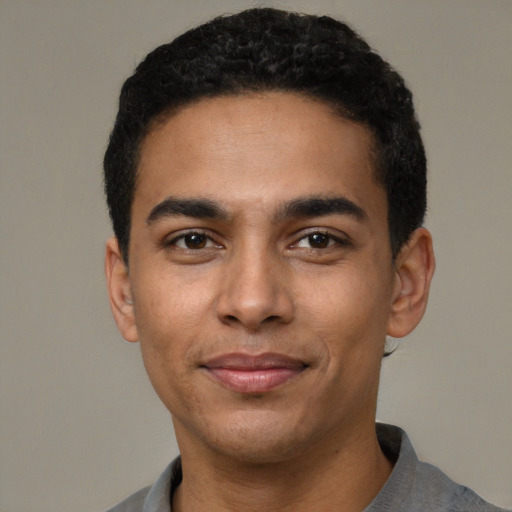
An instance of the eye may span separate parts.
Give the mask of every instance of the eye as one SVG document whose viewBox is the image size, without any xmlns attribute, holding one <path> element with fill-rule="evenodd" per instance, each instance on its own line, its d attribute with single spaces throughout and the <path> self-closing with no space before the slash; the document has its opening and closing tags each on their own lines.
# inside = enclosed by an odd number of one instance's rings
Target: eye
<svg viewBox="0 0 512 512">
<path fill-rule="evenodd" d="M 325 249 L 337 245 L 346 245 L 347 242 L 339 238 L 334 236 L 327 233 L 319 232 L 315 232 L 307 235 L 300 239 L 294 246 L 299 248 L 316 249 Z"/>
<path fill-rule="evenodd" d="M 165 245 L 177 247 L 181 249 L 192 250 L 198 250 L 213 247 L 217 247 L 218 245 L 214 243 L 212 239 L 207 236 L 206 234 L 198 232 L 189 232 L 176 237 Z"/>
</svg>

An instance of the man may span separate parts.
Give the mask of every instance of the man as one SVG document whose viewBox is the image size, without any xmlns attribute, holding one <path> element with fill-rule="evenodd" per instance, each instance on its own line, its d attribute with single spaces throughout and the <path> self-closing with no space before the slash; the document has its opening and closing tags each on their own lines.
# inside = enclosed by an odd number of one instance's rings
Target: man
<svg viewBox="0 0 512 512">
<path fill-rule="evenodd" d="M 148 55 L 122 88 L 119 111 L 105 157 L 105 185 L 115 236 L 107 244 L 106 269 L 111 307 L 121 334 L 128 342 L 140 341 L 144 363 L 155 390 L 171 414 L 181 456 L 171 464 L 152 488 L 140 491 L 113 509 L 118 511 L 265 511 L 498 510 L 468 489 L 452 482 L 436 468 L 418 462 L 405 433 L 395 427 L 374 424 L 379 376 L 386 336 L 405 337 L 423 317 L 435 264 L 431 236 L 422 226 L 426 205 L 426 160 L 410 94 L 401 77 L 346 25 L 326 17 L 304 16 L 271 9 L 253 9 L 233 16 L 221 17 L 186 33 Z"/>
</svg>

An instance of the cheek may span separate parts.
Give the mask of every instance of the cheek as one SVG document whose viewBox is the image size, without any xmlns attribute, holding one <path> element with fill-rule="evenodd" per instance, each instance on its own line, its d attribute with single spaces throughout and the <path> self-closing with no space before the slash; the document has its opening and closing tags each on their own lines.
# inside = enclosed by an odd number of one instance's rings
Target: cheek
<svg viewBox="0 0 512 512">
<path fill-rule="evenodd" d="M 323 364 L 327 365 L 326 375 L 335 389 L 345 389 L 349 388 L 360 389 L 359 399 L 363 400 L 363 396 L 371 395 L 376 384 L 385 344 L 388 309 L 387 287 L 382 286 L 382 280 L 368 279 L 369 272 L 347 272 L 346 274 L 317 288 L 317 293 L 308 301 L 308 313 L 304 313 L 305 329 L 311 328 L 316 339 L 322 340 L 323 350 Z"/>
<path fill-rule="evenodd" d="M 390 294 L 387 286 L 383 285 L 382 278 L 378 278 L 376 272 L 364 269 L 360 272 L 348 271 L 334 277 L 330 276 L 323 282 L 318 282 L 313 295 L 310 291 L 308 297 L 303 304 L 309 312 L 305 313 L 313 328 L 319 329 L 327 334 L 338 335 L 342 338 L 356 336 L 360 338 L 363 332 L 385 335 L 385 328 L 389 311 Z M 302 291 L 304 297 L 306 292 Z"/>
<path fill-rule="evenodd" d="M 198 272 L 183 272 L 164 264 L 159 267 L 155 265 L 151 270 L 135 276 L 132 281 L 134 298 L 138 307 L 136 311 L 137 319 L 142 329 L 171 330 L 192 328 L 197 325 L 199 319 L 211 305 L 214 286 L 207 277 Z"/>
<path fill-rule="evenodd" d="M 142 276 L 137 282 L 143 283 L 142 287 L 134 289 L 135 309 L 135 320 L 139 335 L 143 357 L 149 374 L 157 365 L 163 369 L 173 367 L 173 372 L 186 365 L 188 359 L 187 355 L 201 337 L 201 332 L 209 323 L 212 300 L 208 286 L 199 286 L 195 283 L 185 283 L 180 279 L 166 277 L 156 272 L 151 276 Z"/>
<path fill-rule="evenodd" d="M 192 407 L 197 400 L 190 378 L 195 367 L 191 363 L 197 342 L 201 337 L 204 323 L 197 320 L 205 318 L 204 305 L 196 294 L 189 295 L 177 291 L 169 292 L 167 287 L 158 289 L 157 293 L 154 286 L 150 295 L 140 294 L 136 303 L 135 318 L 140 337 L 141 354 L 146 371 L 153 387 L 169 411 Z"/>
</svg>

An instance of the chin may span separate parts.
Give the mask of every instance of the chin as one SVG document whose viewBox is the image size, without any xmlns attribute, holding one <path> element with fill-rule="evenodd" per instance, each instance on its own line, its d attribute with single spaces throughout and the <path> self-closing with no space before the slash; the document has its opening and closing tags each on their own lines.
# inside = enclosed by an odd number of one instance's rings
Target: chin
<svg viewBox="0 0 512 512">
<path fill-rule="evenodd" d="M 277 439 L 271 435 L 262 435 L 259 433 L 253 436 L 245 434 L 237 439 L 232 439 L 227 442 L 221 443 L 217 443 L 213 448 L 221 455 L 244 464 L 259 465 L 276 464 L 290 460 L 298 455 L 298 448 L 303 444 L 292 439 Z"/>
<path fill-rule="evenodd" d="M 290 418 L 276 418 L 274 412 L 264 413 L 260 411 L 246 412 L 211 426 L 202 440 L 208 444 L 209 449 L 221 455 L 242 463 L 259 465 L 264 464 L 284 462 L 302 453 L 310 445 L 313 436 L 308 436 L 306 430 L 299 428 L 299 423 Z"/>
</svg>

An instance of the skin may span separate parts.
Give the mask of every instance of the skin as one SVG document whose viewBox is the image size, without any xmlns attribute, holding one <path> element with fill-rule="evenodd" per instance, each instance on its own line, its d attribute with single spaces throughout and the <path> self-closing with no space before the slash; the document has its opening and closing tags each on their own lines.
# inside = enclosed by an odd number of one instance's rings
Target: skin
<svg viewBox="0 0 512 512">
<path fill-rule="evenodd" d="M 171 413 L 183 462 L 184 479 L 173 501 L 173 511 L 226 510 L 334 510 L 363 510 L 379 491 L 393 468 L 378 446 L 374 425 L 380 366 L 386 336 L 403 337 L 417 325 L 425 310 L 434 263 L 430 233 L 422 228 L 415 231 L 396 259 L 391 259 L 385 190 L 374 178 L 371 135 L 367 129 L 335 115 L 326 104 L 291 93 L 267 93 L 201 100 L 179 111 L 165 122 L 155 126 L 142 144 L 139 175 L 133 206 L 128 270 L 114 238 L 107 243 L 106 269 L 111 305 L 119 329 L 126 341 L 140 341 L 144 363 L 155 390 Z M 204 363 L 231 353 L 255 356 L 271 353 L 301 362 L 302 368 L 276 386 L 255 393 L 233 388 L 214 377 Z M 358 213 L 344 209 L 316 214 L 292 209 L 290 205 L 313 197 L 325 200 L 340 199 L 356 206 Z M 204 210 L 183 214 L 161 206 L 169 198 L 181 201 L 209 200 L 221 215 L 204 215 Z"/>
</svg>

